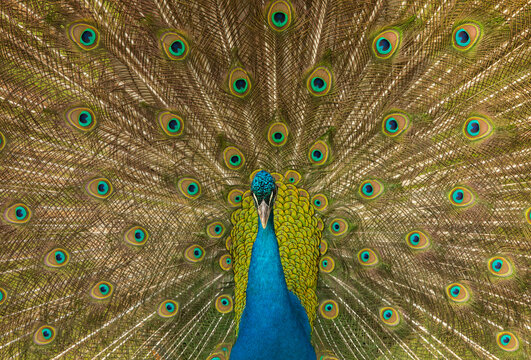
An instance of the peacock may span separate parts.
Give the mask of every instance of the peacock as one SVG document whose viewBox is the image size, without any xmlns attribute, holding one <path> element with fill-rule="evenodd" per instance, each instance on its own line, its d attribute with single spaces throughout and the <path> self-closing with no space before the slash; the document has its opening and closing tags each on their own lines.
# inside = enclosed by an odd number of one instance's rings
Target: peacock
<svg viewBox="0 0 531 360">
<path fill-rule="evenodd" d="M 165 359 L 237 360 L 530 359 L 531 333 L 530 255 L 531 244 L 531 4 L 524 0 L 1 0 L 0 11 L 0 359 Z"/>
</svg>

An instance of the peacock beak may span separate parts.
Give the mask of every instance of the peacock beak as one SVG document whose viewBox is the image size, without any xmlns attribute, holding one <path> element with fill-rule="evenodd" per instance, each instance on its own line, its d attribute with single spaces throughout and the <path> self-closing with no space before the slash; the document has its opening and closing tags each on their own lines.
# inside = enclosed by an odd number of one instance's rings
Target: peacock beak
<svg viewBox="0 0 531 360">
<path fill-rule="evenodd" d="M 267 204 L 265 200 L 262 200 L 261 204 L 257 207 L 257 209 L 261 224 L 264 230 L 267 226 L 268 221 L 271 209 L 271 207 Z"/>
</svg>

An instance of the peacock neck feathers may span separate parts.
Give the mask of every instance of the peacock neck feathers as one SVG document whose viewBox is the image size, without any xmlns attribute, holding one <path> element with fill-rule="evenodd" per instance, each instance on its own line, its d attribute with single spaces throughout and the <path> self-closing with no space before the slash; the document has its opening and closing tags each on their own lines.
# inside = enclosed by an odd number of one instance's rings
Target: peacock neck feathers
<svg viewBox="0 0 531 360">
<path fill-rule="evenodd" d="M 316 356 L 310 341 L 310 325 L 305 311 L 300 301 L 287 287 L 278 247 L 273 218 L 273 212 L 271 212 L 266 229 L 259 224 L 255 242 L 253 246 L 246 292 L 246 305 L 241 318 L 238 338 L 231 352 L 231 359 L 289 359 L 314 360 Z"/>
</svg>

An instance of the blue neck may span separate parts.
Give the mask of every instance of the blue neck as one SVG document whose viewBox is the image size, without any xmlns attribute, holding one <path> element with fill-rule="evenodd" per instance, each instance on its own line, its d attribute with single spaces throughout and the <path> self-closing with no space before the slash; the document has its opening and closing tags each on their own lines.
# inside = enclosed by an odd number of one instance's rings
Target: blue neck
<svg viewBox="0 0 531 360">
<path fill-rule="evenodd" d="M 277 239 L 275 234 L 272 210 L 268 220 L 268 224 L 264 230 L 258 220 L 258 233 L 253 246 L 246 293 L 246 305 L 240 321 L 238 338 L 231 352 L 230 360 L 256 359 L 280 359 L 315 360 L 316 356 L 310 341 L 310 328 L 307 315 L 298 298 L 287 288 L 279 252 Z"/>
</svg>

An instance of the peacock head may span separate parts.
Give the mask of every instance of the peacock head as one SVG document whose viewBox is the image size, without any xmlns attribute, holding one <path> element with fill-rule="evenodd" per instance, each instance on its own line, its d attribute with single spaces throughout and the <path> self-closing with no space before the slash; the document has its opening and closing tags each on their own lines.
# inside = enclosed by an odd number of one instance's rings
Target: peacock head
<svg viewBox="0 0 531 360">
<path fill-rule="evenodd" d="M 251 190 L 260 220 L 262 227 L 266 229 L 270 213 L 274 203 L 277 191 L 277 187 L 275 183 L 275 179 L 268 172 L 261 170 L 255 176 L 251 185 Z"/>
</svg>

